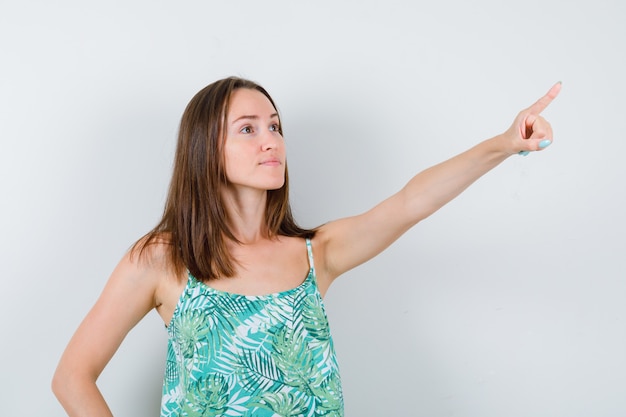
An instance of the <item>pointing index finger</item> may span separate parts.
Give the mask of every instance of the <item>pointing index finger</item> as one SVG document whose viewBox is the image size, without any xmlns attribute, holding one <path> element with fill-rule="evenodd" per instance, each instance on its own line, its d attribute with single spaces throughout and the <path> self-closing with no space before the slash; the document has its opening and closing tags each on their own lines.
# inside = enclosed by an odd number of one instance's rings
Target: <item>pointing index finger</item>
<svg viewBox="0 0 626 417">
<path fill-rule="evenodd" d="M 561 89 L 562 83 L 558 82 L 553 86 L 551 88 L 547 93 L 528 108 L 528 111 L 533 114 L 538 115 L 545 110 L 548 106 L 559 93 Z"/>
</svg>

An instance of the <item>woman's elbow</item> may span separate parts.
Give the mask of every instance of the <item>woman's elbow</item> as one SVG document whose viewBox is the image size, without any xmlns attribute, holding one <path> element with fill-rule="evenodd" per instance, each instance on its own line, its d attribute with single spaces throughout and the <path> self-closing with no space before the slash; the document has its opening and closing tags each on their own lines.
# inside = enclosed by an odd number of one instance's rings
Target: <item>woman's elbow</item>
<svg viewBox="0 0 626 417">
<path fill-rule="evenodd" d="M 51 383 L 51 388 L 53 393 L 59 402 L 65 407 L 72 398 L 86 386 L 91 382 L 91 378 L 85 376 L 80 372 L 75 369 L 65 366 L 61 363 L 57 368 L 53 376 Z"/>
<path fill-rule="evenodd" d="M 62 367 L 57 367 L 51 381 L 51 388 L 53 393 L 57 399 L 62 403 L 67 394 L 67 388 L 69 385 L 69 377 Z"/>
</svg>

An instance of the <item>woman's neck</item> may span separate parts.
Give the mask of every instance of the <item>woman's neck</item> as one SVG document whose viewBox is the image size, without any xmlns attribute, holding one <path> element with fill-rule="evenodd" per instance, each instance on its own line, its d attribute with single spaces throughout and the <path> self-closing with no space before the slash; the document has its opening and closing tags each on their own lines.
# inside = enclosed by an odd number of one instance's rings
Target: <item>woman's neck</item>
<svg viewBox="0 0 626 417">
<path fill-rule="evenodd" d="M 256 190 L 239 190 L 227 189 L 223 191 L 226 210 L 228 214 L 229 224 L 231 230 L 238 241 L 245 244 L 268 238 L 268 232 L 265 218 L 265 214 L 267 198 L 267 192 Z"/>
</svg>

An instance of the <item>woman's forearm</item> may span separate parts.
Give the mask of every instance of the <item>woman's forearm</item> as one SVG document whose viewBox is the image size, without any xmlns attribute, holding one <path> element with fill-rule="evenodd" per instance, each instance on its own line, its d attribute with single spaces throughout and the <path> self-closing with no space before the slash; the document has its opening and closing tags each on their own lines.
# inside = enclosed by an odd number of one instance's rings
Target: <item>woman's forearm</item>
<svg viewBox="0 0 626 417">
<path fill-rule="evenodd" d="M 405 203 L 414 223 L 418 222 L 432 214 L 457 196 L 478 179 L 505 160 L 510 154 L 499 145 L 503 138 L 497 136 L 482 142 L 468 150 L 421 172 L 409 181 L 402 191 L 405 197 Z"/>
<path fill-rule="evenodd" d="M 52 389 L 55 395 L 67 413 L 69 417 L 111 417 L 113 416 L 108 406 L 96 384 L 94 378 L 85 377 L 81 377 L 74 375 L 66 375 L 62 369 L 58 369 L 52 381 Z"/>
</svg>

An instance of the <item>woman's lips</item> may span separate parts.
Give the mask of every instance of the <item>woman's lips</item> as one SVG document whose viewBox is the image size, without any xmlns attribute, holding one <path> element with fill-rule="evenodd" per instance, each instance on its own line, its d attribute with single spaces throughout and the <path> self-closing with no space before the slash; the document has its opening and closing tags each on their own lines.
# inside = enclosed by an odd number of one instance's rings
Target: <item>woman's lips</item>
<svg viewBox="0 0 626 417">
<path fill-rule="evenodd" d="M 270 158 L 272 159 L 269 159 L 261 161 L 260 165 L 267 166 L 278 166 L 282 164 L 280 160 L 275 158 Z"/>
</svg>

